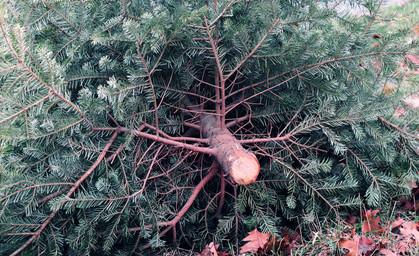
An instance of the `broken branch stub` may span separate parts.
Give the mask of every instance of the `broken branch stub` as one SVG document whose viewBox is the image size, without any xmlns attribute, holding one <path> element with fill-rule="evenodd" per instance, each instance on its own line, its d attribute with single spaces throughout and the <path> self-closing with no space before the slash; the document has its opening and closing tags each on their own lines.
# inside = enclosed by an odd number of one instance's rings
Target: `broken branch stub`
<svg viewBox="0 0 419 256">
<path fill-rule="evenodd" d="M 255 155 L 243 148 L 241 144 L 236 139 L 232 133 L 226 129 L 218 128 L 217 125 L 216 118 L 213 116 L 204 115 L 201 122 L 202 128 L 202 135 L 209 140 L 209 144 L 215 149 L 216 153 L 214 156 L 226 173 L 230 175 L 235 182 L 241 185 L 246 185 L 255 181 L 259 173 L 260 169 L 259 163 Z"/>
</svg>

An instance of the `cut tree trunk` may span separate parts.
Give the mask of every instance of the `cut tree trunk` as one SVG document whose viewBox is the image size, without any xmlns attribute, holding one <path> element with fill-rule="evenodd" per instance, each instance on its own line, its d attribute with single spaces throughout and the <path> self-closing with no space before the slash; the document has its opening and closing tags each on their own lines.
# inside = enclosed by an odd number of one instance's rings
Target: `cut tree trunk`
<svg viewBox="0 0 419 256">
<path fill-rule="evenodd" d="M 242 146 L 236 139 L 232 133 L 226 128 L 222 129 L 217 126 L 217 121 L 214 116 L 204 115 L 203 114 L 201 124 L 201 132 L 203 137 L 209 139 L 209 144 L 215 149 L 216 153 L 214 156 L 219 164 L 224 170 L 226 174 L 230 175 L 235 182 L 242 185 L 246 185 L 255 181 L 259 173 L 260 169 L 259 163 L 255 155 L 242 147 Z"/>
</svg>

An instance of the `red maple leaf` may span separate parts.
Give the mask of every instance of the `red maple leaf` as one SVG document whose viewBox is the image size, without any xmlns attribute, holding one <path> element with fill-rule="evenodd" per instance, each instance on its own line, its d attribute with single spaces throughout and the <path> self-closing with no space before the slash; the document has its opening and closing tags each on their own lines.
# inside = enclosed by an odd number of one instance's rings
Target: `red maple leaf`
<svg viewBox="0 0 419 256">
<path fill-rule="evenodd" d="M 242 248 L 240 252 L 241 253 L 250 252 L 254 252 L 254 253 L 258 252 L 259 249 L 264 249 L 265 245 L 267 244 L 270 237 L 270 233 L 261 233 L 256 229 L 252 231 L 250 231 L 248 236 L 243 239 L 243 241 L 248 241 Z"/>
<path fill-rule="evenodd" d="M 363 216 L 366 220 L 362 225 L 362 232 L 363 234 L 371 232 L 379 234 L 383 233 L 383 227 L 382 227 L 379 225 L 380 217 L 375 217 L 378 212 L 378 210 L 373 210 L 375 211 L 368 210 Z"/>
</svg>

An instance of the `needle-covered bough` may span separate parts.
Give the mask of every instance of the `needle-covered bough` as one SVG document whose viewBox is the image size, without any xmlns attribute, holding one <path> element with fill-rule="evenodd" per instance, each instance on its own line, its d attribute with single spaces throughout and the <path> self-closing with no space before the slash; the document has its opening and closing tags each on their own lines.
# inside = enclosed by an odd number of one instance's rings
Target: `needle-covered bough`
<svg viewBox="0 0 419 256">
<path fill-rule="evenodd" d="M 394 21 L 381 10 L 381 1 L 368 1 L 361 16 L 342 13 L 344 1 L 197 0 L 71 0 L 1 0 L 0 9 L 0 255 L 163 255 L 169 243 L 177 248 L 200 251 L 209 242 L 238 251 L 239 241 L 256 226 L 261 232 L 277 236 L 282 226 L 306 215 L 303 222 L 325 216 L 339 218 L 341 210 L 358 209 L 361 202 L 375 208 L 402 194 L 409 194 L 411 182 L 418 180 L 418 114 L 401 101 L 417 83 L 404 74 L 417 67 L 411 60 L 417 49 L 415 41 L 399 39 L 413 36 L 414 7 L 402 24 L 387 34 L 385 25 Z"/>
</svg>

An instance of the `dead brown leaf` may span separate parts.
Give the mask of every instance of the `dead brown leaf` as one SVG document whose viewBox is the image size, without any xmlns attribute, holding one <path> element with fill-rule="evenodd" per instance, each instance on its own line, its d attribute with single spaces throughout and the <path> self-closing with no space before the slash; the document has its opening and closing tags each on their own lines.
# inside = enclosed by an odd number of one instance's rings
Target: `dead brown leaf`
<svg viewBox="0 0 419 256">
<path fill-rule="evenodd" d="M 248 236 L 243 239 L 243 241 L 247 241 L 249 242 L 244 245 L 243 245 L 241 251 L 240 249 L 240 253 L 251 252 L 257 253 L 259 249 L 263 250 L 268 242 L 270 235 L 269 233 L 261 233 L 256 229 L 252 231 L 250 231 Z"/>
<path fill-rule="evenodd" d="M 417 228 L 417 224 L 412 221 L 407 222 L 407 221 L 403 223 L 401 228 L 400 229 L 401 234 L 403 234 L 408 239 L 413 238 L 415 241 L 415 245 L 418 245 L 419 243 L 419 233 Z"/>
<path fill-rule="evenodd" d="M 357 217 L 352 215 L 348 213 L 346 213 L 345 222 L 351 225 L 354 225 L 356 222 Z"/>
<path fill-rule="evenodd" d="M 390 231 L 397 229 L 406 221 L 404 220 L 403 219 L 399 217 L 399 218 L 390 224 Z"/>
<path fill-rule="evenodd" d="M 209 243 L 211 244 L 205 246 L 202 252 L 197 256 L 220 256 L 220 254 L 218 254 L 217 250 L 219 246 L 218 244 L 216 245 L 215 246 L 213 242 Z"/>
<path fill-rule="evenodd" d="M 349 251 L 344 255 L 347 256 L 361 256 L 359 255 L 367 256 L 371 255 L 375 251 L 376 247 L 371 239 L 364 236 L 363 235 L 360 239 L 358 235 L 354 235 L 353 239 L 342 239 L 338 242 L 338 246 L 341 248 L 347 249 Z"/>
<path fill-rule="evenodd" d="M 380 217 L 376 217 L 376 215 L 378 212 L 378 210 L 372 210 L 374 211 L 369 210 L 363 215 L 366 221 L 362 224 L 362 233 L 365 234 L 371 232 L 378 234 L 384 233 L 383 232 L 383 227 L 382 227 L 379 225 Z"/>
<path fill-rule="evenodd" d="M 379 252 L 385 256 L 397 256 L 395 253 L 385 248 L 381 248 L 380 247 Z"/>
</svg>

